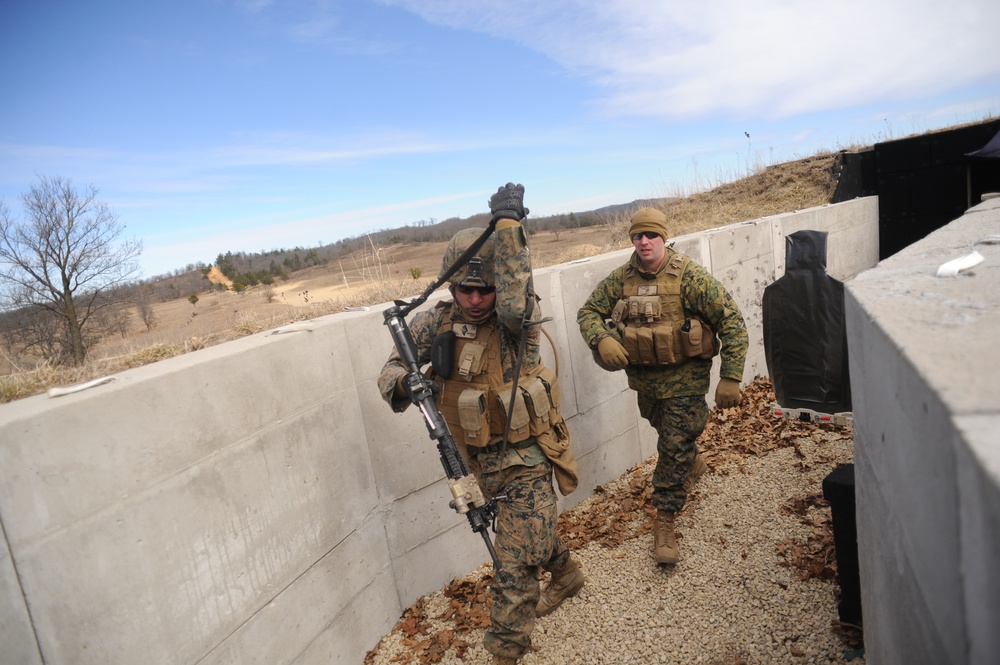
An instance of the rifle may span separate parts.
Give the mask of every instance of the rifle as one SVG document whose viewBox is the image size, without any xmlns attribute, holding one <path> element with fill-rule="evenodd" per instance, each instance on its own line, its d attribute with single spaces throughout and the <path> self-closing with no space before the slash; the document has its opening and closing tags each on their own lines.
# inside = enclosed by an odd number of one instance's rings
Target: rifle
<svg viewBox="0 0 1000 665">
<path fill-rule="evenodd" d="M 430 437 L 437 441 L 437 446 L 453 498 L 449 506 L 460 514 L 465 514 L 473 531 L 482 535 L 493 563 L 495 579 L 503 586 L 511 582 L 510 575 L 505 571 L 487 531 L 497 512 L 496 498 L 487 501 L 470 469 L 434 400 L 433 382 L 421 372 L 417 359 L 416 346 L 404 317 L 404 309 L 398 303 L 384 311 L 384 322 L 389 328 L 396 349 L 408 372 L 405 379 L 411 402 L 418 407 L 424 418 Z"/>
</svg>

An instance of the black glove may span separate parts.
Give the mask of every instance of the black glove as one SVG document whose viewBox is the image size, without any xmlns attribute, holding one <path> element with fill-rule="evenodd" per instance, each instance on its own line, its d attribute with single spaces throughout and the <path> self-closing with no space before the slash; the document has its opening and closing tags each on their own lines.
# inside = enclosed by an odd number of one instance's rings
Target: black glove
<svg viewBox="0 0 1000 665">
<path fill-rule="evenodd" d="M 492 196 L 489 202 L 490 208 L 492 214 L 491 223 L 495 224 L 500 219 L 506 218 L 521 221 L 528 215 L 529 209 L 523 206 L 524 187 L 520 184 L 507 183 L 504 187 L 499 187 L 497 193 Z"/>
</svg>

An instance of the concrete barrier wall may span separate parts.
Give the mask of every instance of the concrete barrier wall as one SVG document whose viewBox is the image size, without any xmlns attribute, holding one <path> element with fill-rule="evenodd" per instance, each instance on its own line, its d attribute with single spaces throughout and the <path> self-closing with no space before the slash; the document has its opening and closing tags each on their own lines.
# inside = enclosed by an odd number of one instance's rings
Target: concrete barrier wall
<svg viewBox="0 0 1000 665">
<path fill-rule="evenodd" d="M 962 217 L 857 277 L 848 285 L 846 299 L 855 426 L 856 503 L 866 655 L 868 665 L 904 663 L 965 665 L 999 662 L 1000 646 L 1000 576 L 997 564 L 1000 547 L 1000 382 L 1000 246 L 1000 197 L 978 205 Z M 986 261 L 959 277 L 936 278 L 938 266 L 976 250 Z"/>
<path fill-rule="evenodd" d="M 358 663 L 413 601 L 488 560 L 483 542 L 453 510 L 435 446 L 415 410 L 396 416 L 379 398 L 374 381 L 392 346 L 379 306 L 367 311 L 317 318 L 310 331 L 267 332 L 118 374 L 111 383 L 54 399 L 41 395 L 0 406 L 0 622 L 3 661 L 17 664 Z M 596 367 L 577 330 L 575 313 L 597 282 L 629 256 L 624 251 L 536 271 L 536 287 L 554 344 L 542 347 L 548 363 L 558 366 L 566 414 L 581 468 L 581 488 L 560 502 L 563 510 L 655 452 L 655 432 L 640 419 L 622 373 L 609 374 Z M 877 263 L 877 201 L 861 200 L 772 217 L 678 238 L 676 246 L 707 266 L 732 290 L 750 325 L 751 349 L 744 380 L 766 372 L 761 345 L 760 305 L 763 288 L 783 273 L 785 235 L 804 228 L 829 231 L 829 273 L 844 281 Z"/>
</svg>

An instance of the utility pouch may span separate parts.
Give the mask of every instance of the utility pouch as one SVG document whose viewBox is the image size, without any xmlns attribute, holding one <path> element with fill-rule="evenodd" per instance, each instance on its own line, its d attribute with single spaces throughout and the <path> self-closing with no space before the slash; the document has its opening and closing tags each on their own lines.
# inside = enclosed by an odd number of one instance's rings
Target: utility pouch
<svg viewBox="0 0 1000 665">
<path fill-rule="evenodd" d="M 463 345 L 458 358 L 458 372 L 461 377 L 466 378 L 472 377 L 478 375 L 482 370 L 484 359 L 485 346 L 475 342 L 471 342 Z"/>
<path fill-rule="evenodd" d="M 710 359 L 719 352 L 719 346 L 716 336 L 710 327 L 696 317 L 690 319 L 686 319 L 680 330 L 680 337 L 683 355 L 688 358 Z"/>
<path fill-rule="evenodd" d="M 431 348 L 431 361 L 432 367 L 436 375 L 444 379 L 450 379 L 453 369 L 456 334 L 450 330 L 439 334 L 434 338 Z"/>
<path fill-rule="evenodd" d="M 490 436 L 490 430 L 486 410 L 486 395 L 482 390 L 468 389 L 459 394 L 458 407 L 459 423 L 463 431 L 466 445 L 480 447 L 488 444 Z"/>
<path fill-rule="evenodd" d="M 560 420 L 548 431 L 537 437 L 537 443 L 552 464 L 554 474 L 560 493 L 565 496 L 572 492 L 577 488 L 579 481 L 579 471 L 577 462 L 571 446 L 571 440 L 570 433 L 565 421 Z"/>
<path fill-rule="evenodd" d="M 537 437 L 542 432 L 547 431 L 550 427 L 550 411 L 551 407 L 549 394 L 542 380 L 536 376 L 524 380 L 520 388 L 524 393 L 529 410 L 530 421 L 529 422 L 530 434 Z"/>
<path fill-rule="evenodd" d="M 631 296 L 628 298 L 629 318 L 638 321 L 643 321 L 650 323 L 656 320 L 660 317 L 660 312 L 661 304 L 659 296 L 654 295 L 652 296 Z"/>
<path fill-rule="evenodd" d="M 628 300 L 620 299 L 616 304 L 611 314 L 611 320 L 615 326 L 619 326 L 628 314 L 629 310 Z"/>
</svg>

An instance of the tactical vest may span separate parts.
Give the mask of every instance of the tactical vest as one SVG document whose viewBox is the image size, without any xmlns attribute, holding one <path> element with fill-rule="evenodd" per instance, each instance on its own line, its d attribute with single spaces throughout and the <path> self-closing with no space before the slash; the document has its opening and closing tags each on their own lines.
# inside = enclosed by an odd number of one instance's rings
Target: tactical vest
<svg viewBox="0 0 1000 665">
<path fill-rule="evenodd" d="M 435 380 L 440 389 L 438 405 L 456 440 L 461 447 L 484 447 L 501 442 L 507 421 L 507 409 L 511 399 L 512 383 L 503 381 L 500 332 L 495 317 L 480 325 L 452 321 L 450 307 L 439 334 L 451 332 L 455 335 L 451 376 L 446 379 L 436 374 Z M 558 380 L 554 372 L 541 363 L 536 367 L 521 372 L 514 401 L 508 443 L 515 444 L 543 434 L 562 421 Z"/>
<path fill-rule="evenodd" d="M 620 335 L 631 365 L 679 365 L 693 358 L 709 359 L 720 352 L 720 343 L 710 325 L 699 317 L 685 315 L 681 298 L 681 276 L 691 258 L 681 253 L 672 252 L 668 264 L 651 280 L 642 279 L 636 266 L 628 265 L 623 286 L 623 298 L 617 302 L 611 317 Z"/>
</svg>

